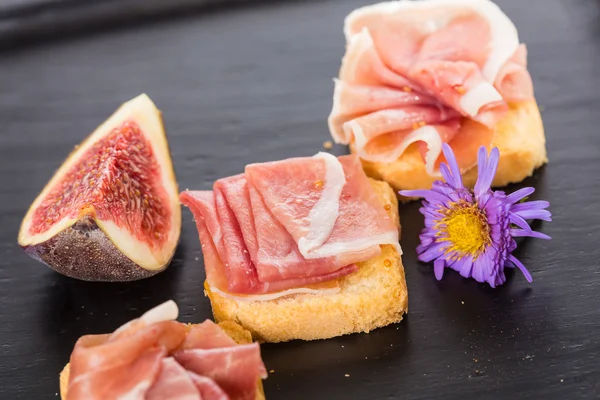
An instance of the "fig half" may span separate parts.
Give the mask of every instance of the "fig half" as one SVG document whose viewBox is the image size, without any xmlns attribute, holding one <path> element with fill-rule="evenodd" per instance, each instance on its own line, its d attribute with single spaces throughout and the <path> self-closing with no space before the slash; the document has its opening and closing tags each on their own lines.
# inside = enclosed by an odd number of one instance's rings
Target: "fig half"
<svg viewBox="0 0 600 400">
<path fill-rule="evenodd" d="M 181 229 L 181 212 L 178 199 L 178 189 L 160 112 L 148 96 L 143 94 L 124 104 L 71 153 L 30 207 L 21 225 L 18 242 L 30 256 L 48 265 L 61 274 L 88 281 L 130 281 L 152 276 L 165 269 L 174 255 Z"/>
</svg>

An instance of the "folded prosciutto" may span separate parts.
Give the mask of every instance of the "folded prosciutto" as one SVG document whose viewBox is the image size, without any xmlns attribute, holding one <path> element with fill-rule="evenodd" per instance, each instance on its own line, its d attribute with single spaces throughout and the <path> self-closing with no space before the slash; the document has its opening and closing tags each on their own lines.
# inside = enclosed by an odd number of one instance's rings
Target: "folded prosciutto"
<svg viewBox="0 0 600 400">
<path fill-rule="evenodd" d="M 378 162 L 392 162 L 397 160 L 411 144 L 418 143 L 425 163 L 426 171 L 431 175 L 438 174 L 442 143 L 447 143 L 452 147 L 461 169 L 466 170 L 476 164 L 478 148 L 482 145 L 490 146 L 495 126 L 508 110 L 508 103 L 533 99 L 533 86 L 526 65 L 526 48 L 519 41 L 516 28 L 507 16 L 490 0 L 433 0 L 411 1 L 404 0 L 381 3 L 357 9 L 346 17 L 344 30 L 347 46 L 339 75 L 335 82 L 333 107 L 328 120 L 330 132 L 336 142 L 344 144 L 353 143 L 357 154 L 363 159 Z M 477 123 L 463 124 L 468 119 Z"/>
<path fill-rule="evenodd" d="M 399 247 L 398 230 L 376 195 L 356 156 L 344 156 L 337 158 L 329 153 L 319 153 L 313 157 L 295 158 L 275 162 L 247 165 L 244 174 L 217 180 L 212 191 L 185 191 L 180 194 L 180 201 L 190 208 L 195 218 L 201 242 L 208 284 L 211 288 L 228 294 L 261 295 L 272 293 L 296 293 L 322 289 L 333 290 L 337 288 L 337 279 L 357 271 L 356 263 L 369 259 L 381 253 L 380 245 L 389 244 Z"/>
<path fill-rule="evenodd" d="M 111 334 L 82 336 L 77 342 L 71 356 L 67 400 L 106 400 L 110 399 L 153 400 L 255 400 L 259 378 L 266 378 L 266 370 L 262 361 L 258 343 L 238 344 L 217 325 L 209 320 L 191 327 L 176 321 L 178 310 L 175 302 L 169 301 L 147 312 L 141 317 L 126 324 Z"/>
</svg>

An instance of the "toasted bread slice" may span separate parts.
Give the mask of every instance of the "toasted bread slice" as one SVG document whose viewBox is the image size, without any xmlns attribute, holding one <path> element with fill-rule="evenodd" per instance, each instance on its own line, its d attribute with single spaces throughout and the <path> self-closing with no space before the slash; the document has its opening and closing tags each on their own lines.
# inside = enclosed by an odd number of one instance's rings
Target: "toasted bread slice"
<svg viewBox="0 0 600 400">
<path fill-rule="evenodd" d="M 229 336 L 239 344 L 246 344 L 252 342 L 252 338 L 251 333 L 246 330 L 239 325 L 230 321 L 226 321 L 218 324 Z M 70 365 L 67 363 L 61 373 L 59 378 L 60 382 L 60 392 L 62 400 L 67 400 L 67 395 L 70 370 Z M 259 379 L 257 389 L 256 400 L 265 400 L 265 396 L 262 384 L 262 380 Z M 195 324 L 190 324 L 190 328 Z"/>
<path fill-rule="evenodd" d="M 533 100 L 528 102 L 510 104 L 508 113 L 497 126 L 492 146 L 498 147 L 500 154 L 499 166 L 492 185 L 498 187 L 512 183 L 519 182 L 533 174 L 534 170 L 547 162 L 544 129 L 537 103 Z M 389 163 L 369 162 L 362 159 L 363 167 L 368 176 L 388 182 L 396 190 L 429 189 L 436 178 L 426 174 L 424 163 L 417 146 L 411 146 L 397 161 Z M 463 173 L 463 183 L 469 187 L 473 187 L 477 178 L 477 166 Z M 466 130 L 473 122 L 468 120 L 462 127 Z M 349 148 L 354 152 L 352 143 Z"/>
<path fill-rule="evenodd" d="M 308 340 L 323 339 L 358 332 L 368 332 L 376 328 L 401 321 L 408 308 L 408 297 L 404 271 L 400 255 L 393 246 L 384 245 L 380 256 L 358 264 L 360 271 L 340 279 L 340 292 L 333 294 L 296 294 L 272 300 L 262 301 L 239 300 L 212 292 L 208 287 L 205 293 L 210 299 L 215 320 L 220 321 L 232 320 L 251 332 L 256 340 L 268 342 L 279 342 L 297 339 Z M 373 186 L 389 213 L 400 229 L 397 198 L 390 186 L 384 182 L 371 180 Z"/>
</svg>

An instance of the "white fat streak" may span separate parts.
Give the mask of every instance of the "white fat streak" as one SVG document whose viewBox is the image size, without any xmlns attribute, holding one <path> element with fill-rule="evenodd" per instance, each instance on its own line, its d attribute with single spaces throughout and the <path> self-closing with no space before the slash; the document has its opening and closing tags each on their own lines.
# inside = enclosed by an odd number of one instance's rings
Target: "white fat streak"
<svg viewBox="0 0 600 400">
<path fill-rule="evenodd" d="M 384 245 L 388 244 L 394 246 L 400 255 L 402 255 L 402 250 L 399 241 L 399 236 L 397 231 L 371 236 L 368 238 L 361 238 L 344 242 L 338 242 L 325 245 L 314 251 L 318 253 L 319 257 L 325 257 L 336 256 L 340 254 L 363 251 L 377 245 Z"/>
<path fill-rule="evenodd" d="M 164 321 L 176 320 L 178 317 L 178 312 L 179 312 L 177 304 L 172 300 L 168 300 L 143 314 L 140 318 L 142 320 L 148 325 Z"/>
<path fill-rule="evenodd" d="M 496 90 L 492 84 L 484 81 L 480 83 L 462 95 L 459 101 L 460 106 L 469 116 L 473 117 L 477 115 L 480 108 L 487 104 L 489 104 L 498 101 L 502 101 L 502 95 Z"/>
<path fill-rule="evenodd" d="M 310 211 L 308 217 L 309 225 L 307 234 L 298 240 L 298 247 L 301 254 L 308 259 L 320 257 L 316 250 L 327 241 L 331 234 L 339 214 L 339 203 L 342 190 L 346 182 L 345 174 L 342 166 L 338 158 L 326 152 L 320 152 L 312 158 L 324 160 L 325 166 L 325 179 L 324 186 L 321 191 L 321 196 L 317 202 Z"/>
<path fill-rule="evenodd" d="M 146 326 L 156 323 L 164 321 L 176 320 L 178 317 L 178 312 L 179 312 L 177 304 L 173 300 L 169 300 L 153 308 L 142 315 L 141 317 L 128 322 L 120 327 L 114 332 L 115 334 L 121 332 L 125 330 L 135 321 L 143 321 Z"/>
<path fill-rule="evenodd" d="M 466 7 L 477 13 L 487 20 L 491 29 L 492 43 L 492 48 L 482 72 L 485 79 L 489 82 L 494 82 L 501 68 L 512 56 L 519 46 L 519 41 L 517 29 L 509 18 L 496 4 L 489 0 L 429 0 L 417 1 L 403 0 L 397 1 L 384 2 L 356 9 L 346 17 L 344 31 L 347 41 L 351 40 L 352 36 L 349 29 L 352 22 L 362 14 L 369 13 L 391 14 L 409 12 L 413 10 L 430 10 L 440 7 L 452 7 L 458 12 Z M 427 21 L 423 27 L 429 32 L 433 32 L 444 27 L 454 16 L 450 13 L 439 14 L 439 19 Z"/>
<path fill-rule="evenodd" d="M 339 287 L 324 289 L 300 288 L 293 288 L 278 292 L 265 294 L 253 295 L 235 295 L 221 291 L 209 285 L 209 290 L 214 293 L 216 293 L 223 297 L 237 301 L 244 301 L 248 302 L 255 301 L 271 301 L 286 296 L 302 294 L 310 294 L 327 295 L 339 293 L 341 289 Z"/>
<path fill-rule="evenodd" d="M 406 150 L 412 144 L 419 141 L 423 141 L 427 143 L 428 150 L 425 156 L 425 162 L 426 172 L 431 176 L 435 176 L 440 174 L 435 172 L 435 163 L 442 150 L 442 143 L 441 138 L 435 126 L 427 125 L 419 128 L 410 133 L 402 142 L 402 144 L 385 153 L 379 152 L 375 154 L 366 152 L 367 140 L 359 124 L 353 120 L 344 125 L 355 137 L 355 145 L 356 151 L 360 158 L 373 162 L 395 162 Z"/>
<path fill-rule="evenodd" d="M 343 127 L 344 130 L 348 136 L 354 137 L 354 143 L 356 150 L 360 155 L 368 143 L 368 140 L 365 135 L 362 128 L 359 123 L 355 119 L 345 123 Z"/>
</svg>

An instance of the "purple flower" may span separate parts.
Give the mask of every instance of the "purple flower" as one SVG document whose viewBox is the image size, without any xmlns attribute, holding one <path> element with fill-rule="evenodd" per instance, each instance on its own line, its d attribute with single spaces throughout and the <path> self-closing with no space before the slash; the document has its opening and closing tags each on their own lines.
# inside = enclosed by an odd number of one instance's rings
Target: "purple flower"
<svg viewBox="0 0 600 400">
<path fill-rule="evenodd" d="M 433 262 L 436 279 L 441 280 L 445 268 L 452 268 L 466 278 L 473 278 L 479 282 L 488 282 L 492 288 L 502 284 L 506 281 L 504 267 L 517 268 L 521 270 L 528 282 L 532 282 L 531 275 L 524 265 L 512 254 L 516 247 L 515 237 L 531 237 L 543 239 L 551 239 L 547 235 L 532 230 L 527 221 L 535 219 L 551 221 L 551 213 L 546 209 L 550 204 L 546 201 L 523 201 L 536 190 L 530 187 L 524 188 L 507 195 L 502 191 L 494 191 L 490 189 L 499 162 L 499 152 L 497 148 L 492 149 L 488 159 L 485 147 L 480 148 L 478 154 L 478 178 L 473 191 L 464 187 L 455 157 L 450 147 L 445 143 L 442 148 L 448 164 L 441 163 L 440 170 L 445 182 L 435 181 L 430 190 L 406 190 L 399 193 L 404 196 L 424 197 L 420 211 L 425 217 L 425 226 L 420 236 L 421 243 L 417 248 L 418 257 L 421 262 Z"/>
</svg>

